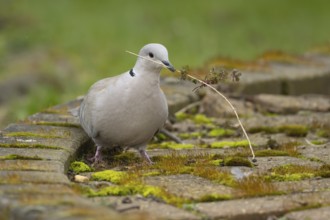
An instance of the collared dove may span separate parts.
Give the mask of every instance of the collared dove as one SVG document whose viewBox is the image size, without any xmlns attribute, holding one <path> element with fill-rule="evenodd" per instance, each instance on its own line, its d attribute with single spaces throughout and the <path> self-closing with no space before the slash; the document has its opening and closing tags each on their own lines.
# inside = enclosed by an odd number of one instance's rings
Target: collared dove
<svg viewBox="0 0 330 220">
<path fill-rule="evenodd" d="M 92 159 L 95 163 L 101 160 L 101 148 L 113 148 L 118 147 L 133 148 L 137 149 L 143 158 L 152 163 L 145 149 L 147 144 L 152 138 L 164 125 L 168 117 L 168 107 L 165 95 L 160 87 L 160 71 L 164 66 L 173 72 L 176 70 L 169 61 L 167 49 L 162 44 L 146 44 L 140 51 L 135 66 L 130 70 L 117 76 L 106 78 L 99 81 L 92 85 L 82 103 L 79 110 L 79 117 L 81 125 L 86 132 L 93 140 L 97 147 L 95 155 Z"/>
</svg>

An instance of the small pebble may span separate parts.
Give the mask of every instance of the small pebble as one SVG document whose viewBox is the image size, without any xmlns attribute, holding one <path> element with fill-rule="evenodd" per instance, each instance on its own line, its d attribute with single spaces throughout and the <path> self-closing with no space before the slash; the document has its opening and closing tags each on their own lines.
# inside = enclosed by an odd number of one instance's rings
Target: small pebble
<svg viewBox="0 0 330 220">
<path fill-rule="evenodd" d="M 89 178 L 85 176 L 79 175 L 75 175 L 74 178 L 75 183 L 76 182 L 85 183 L 89 181 Z"/>
</svg>

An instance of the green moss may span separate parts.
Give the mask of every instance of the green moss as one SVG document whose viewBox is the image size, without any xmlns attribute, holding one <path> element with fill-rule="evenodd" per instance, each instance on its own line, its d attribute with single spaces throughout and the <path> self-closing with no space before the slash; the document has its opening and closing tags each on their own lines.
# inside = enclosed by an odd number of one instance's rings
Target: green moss
<svg viewBox="0 0 330 220">
<path fill-rule="evenodd" d="M 157 148 L 166 149 L 172 149 L 176 150 L 185 149 L 190 149 L 194 147 L 194 145 L 192 144 L 180 144 L 173 142 L 163 142 L 159 144 L 154 144 L 148 145 L 148 149 L 153 149 Z"/>
<path fill-rule="evenodd" d="M 62 136 L 46 134 L 47 133 L 40 133 L 24 132 L 13 132 L 9 133 L 6 133 L 5 136 L 12 137 L 31 137 L 48 138 L 61 138 Z"/>
<path fill-rule="evenodd" d="M 20 155 L 14 154 L 9 154 L 11 155 L 1 156 L 0 155 L 0 160 L 41 160 L 43 159 L 37 156 L 32 156 L 34 157 Z"/>
<path fill-rule="evenodd" d="M 87 196 L 93 197 L 98 196 L 123 196 L 130 195 L 139 194 L 145 197 L 153 196 L 154 197 L 161 199 L 165 202 L 170 204 L 177 205 L 179 206 L 185 202 L 185 200 L 181 198 L 175 196 L 168 193 L 163 189 L 159 187 L 155 186 L 139 184 L 136 185 L 111 186 L 107 187 L 106 187 L 96 192 L 92 190 L 87 191 Z"/>
<path fill-rule="evenodd" d="M 217 129 L 213 129 L 206 135 L 209 137 L 226 137 L 231 136 L 236 133 L 234 132 L 236 131 L 229 129 L 215 128 Z"/>
<path fill-rule="evenodd" d="M 261 157 L 276 156 L 289 156 L 289 153 L 285 151 L 279 150 L 272 150 L 268 149 L 266 150 L 259 150 L 255 152 L 255 156 Z"/>
<path fill-rule="evenodd" d="M 215 159 L 217 160 L 213 160 L 209 161 L 209 164 L 217 166 L 221 166 L 219 165 L 223 164 L 224 160 L 223 162 L 223 159 Z"/>
<path fill-rule="evenodd" d="M 198 199 L 196 202 L 207 202 L 218 201 L 222 201 L 232 199 L 232 196 L 228 194 L 218 194 L 215 193 L 211 194 L 205 195 Z"/>
<path fill-rule="evenodd" d="M 247 158 L 239 157 L 229 157 L 224 159 L 224 165 L 227 166 L 242 166 L 253 167 L 253 165 Z"/>
<path fill-rule="evenodd" d="M 194 139 L 203 137 L 205 135 L 204 132 L 192 132 L 190 133 L 182 133 L 178 134 L 179 137 L 183 139 Z"/>
<path fill-rule="evenodd" d="M 316 131 L 316 135 L 320 137 L 327 138 L 329 138 L 330 136 L 330 128 L 326 129 L 319 129 Z"/>
<path fill-rule="evenodd" d="M 211 143 L 210 147 L 213 148 L 224 148 L 228 147 L 232 148 L 241 147 L 248 147 L 249 145 L 248 141 L 246 140 L 242 140 L 244 141 L 225 141 L 215 142 Z"/>
<path fill-rule="evenodd" d="M 326 141 L 324 140 L 312 140 L 311 143 L 315 145 L 322 145 L 326 143 Z"/>
<path fill-rule="evenodd" d="M 307 135 L 308 131 L 308 127 L 303 125 L 297 125 L 294 124 L 290 125 L 285 125 L 281 126 L 278 128 L 280 132 L 283 132 L 289 136 L 298 137 L 303 137 Z"/>
<path fill-rule="evenodd" d="M 76 173 L 89 172 L 93 171 L 91 167 L 90 167 L 86 164 L 83 162 L 79 161 L 75 161 L 71 163 L 70 168 L 70 169 Z"/>
<path fill-rule="evenodd" d="M 319 168 L 316 175 L 324 178 L 330 178 L 330 164 L 325 164 L 321 166 L 320 169 Z"/>
<path fill-rule="evenodd" d="M 46 125 L 51 126 L 66 127 L 75 127 L 79 128 L 80 126 L 79 124 L 64 122 L 56 122 L 40 121 L 33 121 L 32 123 L 36 125 Z"/>
<path fill-rule="evenodd" d="M 132 164 L 140 163 L 142 161 L 141 158 L 142 157 L 137 156 L 135 153 L 131 152 L 125 152 L 115 155 L 111 158 L 112 160 L 112 162 L 111 163 L 115 165 L 127 165 L 125 166 Z"/>
<path fill-rule="evenodd" d="M 191 117 L 192 116 L 183 112 L 179 112 L 175 114 L 175 116 L 178 121 L 182 121 L 187 119 Z"/>
<path fill-rule="evenodd" d="M 105 171 L 96 172 L 92 174 L 91 178 L 92 180 L 103 181 L 108 181 L 114 183 L 120 183 L 124 181 L 128 177 L 127 173 L 120 171 L 109 170 L 105 170 Z"/>
<path fill-rule="evenodd" d="M 199 124 L 212 124 L 212 119 L 202 114 L 196 114 L 192 119 L 194 123 Z"/>
<path fill-rule="evenodd" d="M 274 127 L 270 127 L 264 126 L 256 127 L 249 129 L 250 134 L 251 133 L 255 133 L 264 132 L 268 134 L 280 133 L 284 133 L 289 136 L 298 137 L 303 137 L 307 135 L 308 131 L 308 127 L 303 125 L 289 124 L 290 125 L 285 125 Z"/>
<path fill-rule="evenodd" d="M 0 143 L 0 147 L 7 148 L 34 148 L 51 149 L 65 149 L 57 146 L 55 146 L 47 145 L 35 143 L 28 143 L 30 144 L 24 143 Z"/>
<path fill-rule="evenodd" d="M 143 176 L 156 176 L 161 175 L 161 172 L 159 171 L 149 171 L 145 173 L 143 173 Z"/>
<path fill-rule="evenodd" d="M 278 181 L 298 181 L 315 177 L 316 173 L 316 168 L 308 166 L 301 165 L 287 164 L 285 165 L 279 166 L 272 168 L 271 173 L 271 174 L 266 177 L 268 179 Z"/>
</svg>

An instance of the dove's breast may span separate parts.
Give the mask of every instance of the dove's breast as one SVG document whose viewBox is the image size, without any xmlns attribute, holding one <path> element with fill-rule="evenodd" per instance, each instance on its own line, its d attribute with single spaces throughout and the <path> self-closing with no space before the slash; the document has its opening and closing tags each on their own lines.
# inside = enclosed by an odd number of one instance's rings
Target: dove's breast
<svg viewBox="0 0 330 220">
<path fill-rule="evenodd" d="M 125 75 L 122 79 L 116 79 L 116 82 L 107 82 L 108 86 L 100 90 L 94 94 L 88 94 L 89 98 L 93 96 L 93 101 L 90 101 L 89 111 L 84 113 L 86 118 L 86 113 L 92 119 L 89 123 L 90 130 L 93 130 L 94 141 L 103 147 L 111 147 L 115 146 L 130 147 L 138 147 L 147 143 L 160 128 L 162 128 L 168 116 L 168 108 L 165 96 L 158 85 L 148 86 L 144 85 L 144 82 L 133 81 Z"/>
</svg>

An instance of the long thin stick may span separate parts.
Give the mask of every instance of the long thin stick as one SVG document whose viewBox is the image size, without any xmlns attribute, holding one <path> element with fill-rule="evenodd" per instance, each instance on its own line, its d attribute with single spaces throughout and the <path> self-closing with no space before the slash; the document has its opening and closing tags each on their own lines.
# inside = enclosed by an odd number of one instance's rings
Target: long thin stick
<svg viewBox="0 0 330 220">
<path fill-rule="evenodd" d="M 205 85 L 210 88 L 224 99 L 230 106 L 234 112 L 237 119 L 241 128 L 242 128 L 244 134 L 249 144 L 250 149 L 252 154 L 252 161 L 255 161 L 255 156 L 253 148 L 250 140 L 245 129 L 244 128 L 243 124 L 242 124 L 240 119 L 236 110 L 229 100 L 220 92 L 215 88 L 209 84 L 195 77 L 190 75 L 191 74 L 187 74 L 185 75 L 189 77 L 192 79 L 196 80 L 204 85 Z M 166 67 L 163 63 L 150 59 L 147 57 L 141 56 L 132 52 L 128 51 L 126 51 L 126 52 L 139 57 L 156 63 L 162 65 L 166 68 Z M 175 71 L 181 74 L 181 71 L 177 70 Z"/>
</svg>

